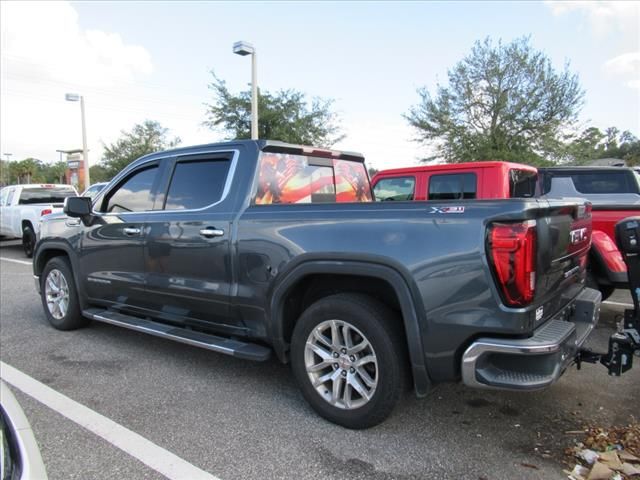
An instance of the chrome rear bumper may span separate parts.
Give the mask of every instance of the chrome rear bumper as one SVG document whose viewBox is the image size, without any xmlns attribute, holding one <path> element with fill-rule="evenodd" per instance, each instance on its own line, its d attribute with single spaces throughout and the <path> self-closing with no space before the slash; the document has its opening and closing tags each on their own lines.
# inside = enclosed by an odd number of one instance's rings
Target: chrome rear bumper
<svg viewBox="0 0 640 480">
<path fill-rule="evenodd" d="M 534 331 L 532 337 L 521 339 L 481 338 L 473 342 L 462 355 L 462 380 L 467 385 L 478 388 L 488 388 L 522 390 L 534 390 L 544 388 L 554 383 L 574 360 L 578 352 L 597 323 L 600 311 L 601 293 L 597 290 L 585 288 L 568 307 L 574 309 L 569 321 L 553 318 Z"/>
</svg>

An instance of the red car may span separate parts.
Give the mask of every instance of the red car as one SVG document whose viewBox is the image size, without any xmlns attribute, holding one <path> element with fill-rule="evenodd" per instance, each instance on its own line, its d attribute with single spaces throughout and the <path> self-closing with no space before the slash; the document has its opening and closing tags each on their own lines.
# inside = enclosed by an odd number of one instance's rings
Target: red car
<svg viewBox="0 0 640 480">
<path fill-rule="evenodd" d="M 412 167 L 386 170 L 377 173 L 371 181 L 376 201 L 447 200 L 511 198 L 540 196 L 544 195 L 552 198 L 569 197 L 587 198 L 593 205 L 592 217 L 593 225 L 592 247 L 590 255 L 588 283 L 602 292 L 603 299 L 609 297 L 616 288 L 627 288 L 627 278 L 626 267 L 615 243 L 614 226 L 618 221 L 629 216 L 640 214 L 640 184 L 638 175 L 632 168 L 614 167 L 558 167 L 538 169 L 528 165 L 497 161 L 489 161 Z"/>
</svg>

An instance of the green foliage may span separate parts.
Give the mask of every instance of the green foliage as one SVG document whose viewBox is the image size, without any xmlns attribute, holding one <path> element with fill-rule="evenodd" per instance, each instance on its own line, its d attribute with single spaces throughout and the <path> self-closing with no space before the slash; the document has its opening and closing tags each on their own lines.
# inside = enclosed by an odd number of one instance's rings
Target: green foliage
<svg viewBox="0 0 640 480">
<path fill-rule="evenodd" d="M 471 53 L 453 67 L 448 73 L 448 86 L 438 86 L 434 96 L 424 87 L 419 89 L 420 103 L 411 108 L 405 117 L 417 133 L 417 141 L 435 146 L 439 155 L 451 162 L 475 161 L 495 159 L 537 164 L 549 163 L 546 159 L 548 154 L 554 160 L 555 148 L 561 148 L 560 134 L 575 121 L 583 101 L 583 94 L 576 75 L 569 72 L 567 64 L 561 72 L 555 71 L 548 57 L 533 49 L 528 38 L 522 38 L 505 45 L 500 40 L 496 45 L 489 38 L 474 44 Z"/>
<path fill-rule="evenodd" d="M 105 182 L 109 181 L 112 177 L 112 175 L 109 175 L 105 167 L 101 165 L 94 165 L 90 167 L 90 179 L 92 184 L 101 182 Z"/>
<path fill-rule="evenodd" d="M 178 145 L 181 141 L 178 137 L 171 139 L 168 138 L 168 129 L 163 127 L 156 121 L 147 120 L 140 124 L 136 124 L 130 132 L 122 131 L 120 138 L 110 145 L 103 144 L 104 152 L 101 165 L 104 169 L 107 178 L 111 178 L 136 159 L 144 155 L 174 147 Z M 94 184 L 97 180 L 92 177 L 91 180 Z"/>
<path fill-rule="evenodd" d="M 595 160 L 605 158 L 612 158 L 623 159 L 630 165 L 636 165 L 640 163 L 640 141 L 628 131 L 621 132 L 617 127 L 609 127 L 603 132 L 595 127 L 590 127 L 575 135 L 566 135 L 555 150 L 556 157 L 562 164 L 581 165 L 587 164 Z"/>
<path fill-rule="evenodd" d="M 66 162 L 60 161 L 52 164 L 48 164 L 38 159 L 30 158 L 18 161 L 2 162 L 0 179 L 0 183 L 4 185 L 32 183 L 65 183 Z"/>
<path fill-rule="evenodd" d="M 297 144 L 329 147 L 344 138 L 341 131 L 337 114 L 331 111 L 333 100 L 313 98 L 309 104 L 304 93 L 290 89 L 278 91 L 274 93 L 260 92 L 258 98 L 259 125 L 258 130 L 258 138 L 276 140 Z M 250 139 L 251 119 L 251 91 L 246 91 L 235 94 L 231 93 L 224 82 L 212 72 L 213 81 L 208 85 L 214 96 L 214 102 L 206 105 L 207 109 L 205 125 L 212 129 L 222 128 L 230 139 Z"/>
</svg>

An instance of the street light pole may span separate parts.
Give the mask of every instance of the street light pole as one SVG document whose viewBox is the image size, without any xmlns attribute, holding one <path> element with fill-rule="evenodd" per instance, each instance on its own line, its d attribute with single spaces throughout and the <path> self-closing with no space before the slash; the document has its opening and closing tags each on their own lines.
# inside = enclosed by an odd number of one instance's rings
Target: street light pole
<svg viewBox="0 0 640 480">
<path fill-rule="evenodd" d="M 257 67 L 256 50 L 254 46 L 247 42 L 239 41 L 233 44 L 233 51 L 234 53 L 242 56 L 251 55 L 252 59 L 251 68 L 252 69 L 251 76 L 251 87 L 252 91 L 251 102 L 251 139 L 256 140 L 259 138 L 258 129 L 258 98 L 257 75 Z"/>
<path fill-rule="evenodd" d="M 85 178 L 84 187 L 85 190 L 91 185 L 90 180 L 88 152 L 86 134 L 86 127 L 85 112 L 84 97 L 80 96 L 81 115 L 82 121 L 82 136 L 83 148 L 84 180 Z"/>
<path fill-rule="evenodd" d="M 82 130 L 83 152 L 84 176 L 84 189 L 88 188 L 90 185 L 89 162 L 88 161 L 88 151 L 86 137 L 86 125 L 85 116 L 84 97 L 78 94 L 71 93 L 67 93 L 64 98 L 68 101 L 80 101 L 81 112 Z"/>
<path fill-rule="evenodd" d="M 251 138 L 256 141 L 259 137 L 258 132 L 258 101 L 257 78 L 257 62 L 255 48 L 251 56 L 252 58 L 252 95 L 251 118 L 252 116 L 251 125 Z"/>
</svg>

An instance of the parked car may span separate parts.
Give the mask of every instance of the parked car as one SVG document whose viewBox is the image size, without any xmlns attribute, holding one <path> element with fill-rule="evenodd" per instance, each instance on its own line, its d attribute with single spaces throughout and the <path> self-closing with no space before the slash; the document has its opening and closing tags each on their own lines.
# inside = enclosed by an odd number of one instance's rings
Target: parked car
<svg viewBox="0 0 640 480">
<path fill-rule="evenodd" d="M 421 397 L 436 383 L 461 380 L 470 387 L 533 390 L 552 385 L 572 362 L 598 319 L 600 293 L 584 285 L 592 222 L 585 202 L 528 198 L 494 201 L 373 202 L 362 155 L 298 146 L 278 142 L 245 140 L 171 150 L 148 155 L 127 166 L 95 199 L 67 198 L 64 217 L 44 218 L 33 264 L 35 280 L 47 319 L 57 330 L 73 330 L 95 320 L 249 360 L 264 361 L 273 352 L 281 362 L 289 362 L 306 401 L 324 418 L 350 428 L 369 428 L 389 416 L 408 379 Z"/>
<path fill-rule="evenodd" d="M 39 222 L 43 216 L 54 213 L 61 212 L 64 200 L 72 196 L 77 196 L 77 192 L 72 185 L 48 184 L 27 184 L 23 185 L 14 185 L 5 187 L 0 190 L 0 236 L 11 238 L 21 238 L 26 256 L 32 257 L 39 229 Z"/>
<path fill-rule="evenodd" d="M 604 299 L 608 298 L 616 288 L 628 288 L 627 268 L 616 244 L 614 228 L 615 224 L 627 217 L 640 215 L 640 174 L 632 168 L 620 167 L 602 167 L 586 166 L 584 167 L 556 167 L 539 169 L 540 193 L 548 197 L 559 198 L 563 197 L 584 198 L 592 203 L 593 232 L 592 239 L 593 244 L 589 261 L 588 285 L 601 290 Z"/>
<path fill-rule="evenodd" d="M 15 397 L 7 385 L 0 379 L 0 480 L 46 480 L 47 476 L 45 467 L 33 432 L 23 411 Z"/>
<path fill-rule="evenodd" d="M 109 183 L 107 182 L 100 182 L 91 185 L 80 195 L 82 196 L 92 198 L 93 198 Z"/>
</svg>

